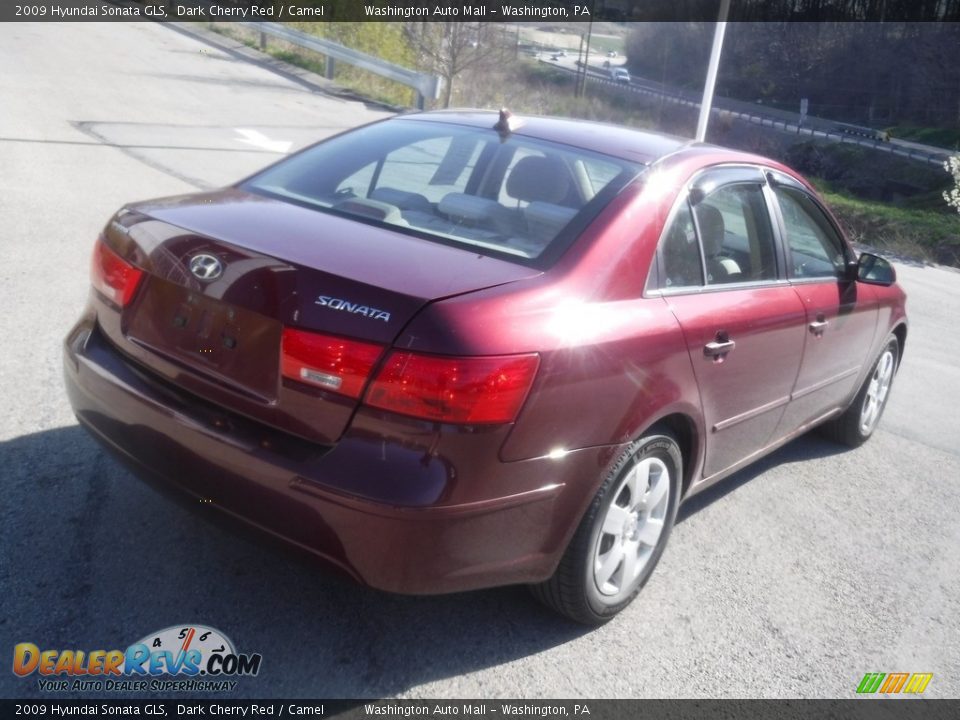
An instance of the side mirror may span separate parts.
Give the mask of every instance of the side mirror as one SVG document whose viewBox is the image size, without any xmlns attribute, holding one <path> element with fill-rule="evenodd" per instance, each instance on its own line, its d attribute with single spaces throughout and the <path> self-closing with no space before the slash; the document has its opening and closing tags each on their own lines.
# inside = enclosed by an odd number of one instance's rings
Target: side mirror
<svg viewBox="0 0 960 720">
<path fill-rule="evenodd" d="M 896 280 L 896 273 L 894 267 L 890 262 L 883 258 L 873 254 L 864 252 L 860 256 L 857 265 L 857 280 L 864 283 L 885 286 L 891 286 Z"/>
</svg>

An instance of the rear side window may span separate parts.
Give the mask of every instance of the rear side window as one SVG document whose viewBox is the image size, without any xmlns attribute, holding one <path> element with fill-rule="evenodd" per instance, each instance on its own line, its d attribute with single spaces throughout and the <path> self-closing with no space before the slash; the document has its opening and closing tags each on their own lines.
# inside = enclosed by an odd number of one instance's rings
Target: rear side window
<svg viewBox="0 0 960 720">
<path fill-rule="evenodd" d="M 830 278 L 839 277 L 843 274 L 845 261 L 843 243 L 827 217 L 811 197 L 803 191 L 789 187 L 775 186 L 774 190 L 780 207 L 791 265 L 791 278 Z"/>
<path fill-rule="evenodd" d="M 609 183 L 614 180 L 620 171 L 620 167 L 614 163 L 605 161 L 599 158 L 582 158 L 580 164 L 582 171 L 589 186 L 590 191 L 595 194 L 601 190 Z"/>
<path fill-rule="evenodd" d="M 476 252 L 503 256 L 540 267 L 547 267 L 612 198 L 644 169 L 641 164 L 516 134 L 504 138 L 491 128 L 480 128 L 437 122 L 393 120 L 361 128 L 316 145 L 270 168 L 245 183 L 243 189 L 334 214 L 349 216 L 365 223 L 379 224 L 448 244 L 465 246 Z"/>
</svg>

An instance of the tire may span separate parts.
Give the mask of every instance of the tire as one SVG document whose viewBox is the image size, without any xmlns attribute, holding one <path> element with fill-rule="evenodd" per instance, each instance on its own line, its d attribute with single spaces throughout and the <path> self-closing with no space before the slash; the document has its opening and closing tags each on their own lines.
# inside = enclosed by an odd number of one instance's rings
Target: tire
<svg viewBox="0 0 960 720">
<path fill-rule="evenodd" d="M 574 621 L 588 625 L 597 625 L 607 622 L 633 601 L 651 575 L 666 545 L 678 509 L 683 465 L 679 445 L 671 434 L 656 431 L 633 443 L 619 459 L 600 487 L 578 527 L 553 576 L 545 582 L 531 587 L 534 596 L 549 607 Z"/>
<path fill-rule="evenodd" d="M 842 414 L 822 426 L 823 434 L 832 440 L 853 447 L 858 447 L 868 440 L 875 430 L 885 408 L 899 364 L 899 343 L 896 337 L 891 335 L 851 404 Z"/>
</svg>

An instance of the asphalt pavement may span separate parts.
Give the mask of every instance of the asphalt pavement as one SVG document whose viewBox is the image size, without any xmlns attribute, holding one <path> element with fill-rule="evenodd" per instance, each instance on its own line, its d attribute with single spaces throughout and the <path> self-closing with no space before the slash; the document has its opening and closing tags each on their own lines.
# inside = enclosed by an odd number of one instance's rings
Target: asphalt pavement
<svg viewBox="0 0 960 720">
<path fill-rule="evenodd" d="M 660 565 L 639 600 L 612 623 L 593 630 L 572 626 L 541 609 L 521 587 L 428 598 L 390 596 L 343 581 L 287 552 L 221 528 L 155 494 L 109 457 L 76 425 L 62 387 L 60 342 L 85 303 L 92 241 L 112 212 L 126 202 L 225 184 L 281 157 L 280 147 L 294 148 L 387 114 L 381 109 L 333 96 L 160 24 L 7 24 L 0 35 L 0 394 L 5 408 L 0 414 L 0 658 L 21 641 L 47 648 L 120 649 L 154 631 L 185 622 L 218 627 L 242 651 L 263 654 L 261 674 L 242 681 L 231 697 L 434 697 L 438 698 L 851 697 L 865 672 L 932 672 L 926 697 L 960 696 L 960 422 L 959 273 L 938 267 L 901 263 L 896 266 L 909 297 L 910 327 L 904 362 L 882 424 L 869 444 L 852 452 L 808 435 L 687 503 Z M 0 697 L 45 697 L 34 678 L 22 679 L 0 669 Z"/>
</svg>

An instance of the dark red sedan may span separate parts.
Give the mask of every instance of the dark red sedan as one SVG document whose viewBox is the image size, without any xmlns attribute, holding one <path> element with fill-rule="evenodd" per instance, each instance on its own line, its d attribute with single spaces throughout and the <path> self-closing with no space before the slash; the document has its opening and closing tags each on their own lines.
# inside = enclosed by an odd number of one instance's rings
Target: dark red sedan
<svg viewBox="0 0 960 720">
<path fill-rule="evenodd" d="M 813 189 L 793 171 L 769 159 L 671 137 L 600 124 L 479 112 L 436 112 L 392 118 L 330 138 L 228 189 L 129 205 L 112 218 L 95 245 L 91 301 L 65 342 L 66 384 L 79 422 L 144 476 L 305 548 L 371 586 L 402 593 L 439 593 L 526 582 L 545 603 L 580 622 L 601 623 L 625 607 L 648 579 L 664 548 L 681 501 L 818 425 L 846 444 L 859 445 L 875 431 L 905 345 L 905 299 L 889 262 L 870 254 L 855 255 Z"/>
</svg>

